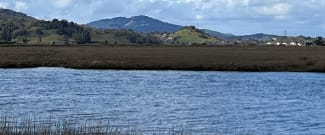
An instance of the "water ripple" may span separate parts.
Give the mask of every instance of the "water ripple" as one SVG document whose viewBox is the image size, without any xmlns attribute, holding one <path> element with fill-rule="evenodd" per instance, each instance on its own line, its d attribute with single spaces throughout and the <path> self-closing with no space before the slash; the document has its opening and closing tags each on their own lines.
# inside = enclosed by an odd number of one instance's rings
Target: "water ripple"
<svg viewBox="0 0 325 135">
<path fill-rule="evenodd" d="M 325 134 L 325 74 L 309 73 L 251 73 L 229 72 L 199 72 L 177 71 L 117 71 L 75 70 L 59 68 L 36 68 L 34 69 L 0 69 L 0 114 L 23 118 L 30 116 L 46 117 L 50 115 L 52 119 L 86 121 L 90 120 L 103 121 L 109 121 L 110 125 L 118 127 L 131 127 L 135 126 L 145 131 L 163 131 L 167 129 L 184 128 L 188 129 L 195 133 L 210 133 L 234 131 L 248 131 L 254 134 L 272 134 L 276 135 L 289 134 Z"/>
</svg>

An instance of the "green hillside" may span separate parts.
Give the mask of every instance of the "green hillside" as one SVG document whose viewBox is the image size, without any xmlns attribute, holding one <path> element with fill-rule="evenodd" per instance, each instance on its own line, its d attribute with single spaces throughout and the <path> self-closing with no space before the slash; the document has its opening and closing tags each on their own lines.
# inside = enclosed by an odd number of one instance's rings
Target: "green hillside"
<svg viewBox="0 0 325 135">
<path fill-rule="evenodd" d="M 36 45 L 38 44 L 42 45 L 51 44 L 59 45 L 70 44 L 137 44 L 150 43 L 155 40 L 151 39 L 152 37 L 144 35 L 134 32 L 130 30 L 97 30 L 89 27 L 64 20 L 53 19 L 52 21 L 39 20 L 22 13 L 0 8 L 0 44 L 31 44 Z"/>
<path fill-rule="evenodd" d="M 0 9 L 0 44 L 8 44 L 41 45 L 58 45 L 81 44 L 94 44 L 117 45 L 121 45 L 158 44 L 164 44 L 162 43 L 171 44 L 192 45 L 199 44 L 215 44 L 222 41 L 205 33 L 202 31 L 197 29 L 193 26 L 185 27 L 178 31 L 173 33 L 167 33 L 168 37 L 162 36 L 155 36 L 155 34 L 143 34 L 135 32 L 131 30 L 109 30 L 97 29 L 89 27 L 85 25 L 80 25 L 66 20 L 62 20 L 54 19 L 50 21 L 39 20 L 22 13 L 13 11 L 8 9 Z M 172 41 L 168 42 L 171 37 Z"/>
<path fill-rule="evenodd" d="M 181 44 L 214 44 L 221 41 L 220 39 L 210 36 L 202 31 L 197 29 L 193 26 L 188 26 L 190 27 L 185 27 L 179 31 L 171 34 L 170 37 L 174 38 L 175 39 Z"/>
</svg>

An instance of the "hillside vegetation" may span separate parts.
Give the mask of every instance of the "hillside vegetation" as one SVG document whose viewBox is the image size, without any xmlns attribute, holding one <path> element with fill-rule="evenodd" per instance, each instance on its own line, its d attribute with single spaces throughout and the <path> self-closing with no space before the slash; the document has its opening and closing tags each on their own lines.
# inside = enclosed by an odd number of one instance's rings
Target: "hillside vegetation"
<svg viewBox="0 0 325 135">
<path fill-rule="evenodd" d="M 190 47 L 180 46 L 107 46 L 28 46 L 24 47 L 4 46 L 0 46 L 0 68 L 17 68 L 40 67 L 61 67 L 79 69 L 127 69 L 134 70 L 138 69 L 149 70 L 201 70 L 224 71 L 286 71 L 309 72 L 325 72 L 325 47 L 219 47 L 210 47 L 194 46 Z"/>
<path fill-rule="evenodd" d="M 98 29 L 90 27 L 87 25 L 80 25 L 76 23 L 63 20 L 54 19 L 50 21 L 40 20 L 22 13 L 13 11 L 8 9 L 0 9 L 0 44 L 47 45 L 59 45 L 82 44 L 120 45 L 125 45 L 166 44 L 180 44 L 184 45 L 199 44 L 214 44 L 221 41 L 215 37 L 210 36 L 202 31 L 193 27 L 184 27 L 167 23 L 144 16 L 139 16 L 128 18 L 123 18 L 123 17 L 112 19 L 109 24 L 105 23 L 105 20 L 93 23 L 101 26 L 105 24 L 113 29 Z M 147 32 L 157 31 L 154 33 L 147 33 Z M 133 30 L 138 31 L 143 33 L 134 32 Z M 160 31 L 170 31 L 166 33 Z M 169 36 L 163 36 L 167 34 Z"/>
<path fill-rule="evenodd" d="M 121 17 L 93 22 L 86 25 L 82 25 L 65 20 L 60 20 L 56 19 L 50 20 L 40 20 L 22 13 L 0 8 L 0 44 L 31 45 L 75 45 L 79 44 L 98 45 L 154 45 L 158 44 L 161 45 L 231 45 L 254 46 L 262 46 L 266 45 L 275 46 L 325 46 L 325 40 L 321 37 L 314 38 L 301 36 L 295 37 L 271 35 L 261 33 L 257 34 L 242 36 L 238 36 L 202 29 L 198 29 L 193 26 L 185 26 L 185 27 L 164 22 L 145 16 L 137 16 L 129 18 Z"/>
<path fill-rule="evenodd" d="M 158 42 L 151 37 L 134 32 L 131 30 L 97 30 L 89 27 L 64 20 L 53 19 L 52 21 L 39 20 L 21 13 L 6 9 L 0 9 L 0 43 L 5 44 L 43 44 L 41 45 L 48 44 L 62 45 L 65 44 L 137 44 L 150 43 L 154 43 Z"/>
<path fill-rule="evenodd" d="M 170 37 L 174 38 L 179 44 L 186 44 L 190 45 L 195 44 L 216 44 L 216 43 L 221 41 L 221 40 L 215 37 L 210 36 L 202 31 L 198 29 L 197 29 L 193 26 L 188 26 L 190 27 L 185 27 L 179 31 L 176 32 L 170 35 Z"/>
<path fill-rule="evenodd" d="M 135 16 L 133 17 L 128 18 L 122 17 L 118 17 L 110 19 L 105 19 L 92 22 L 91 22 L 86 25 L 99 29 L 112 29 L 116 30 L 125 29 L 130 29 L 136 32 L 142 33 L 146 33 L 147 34 L 153 32 L 175 32 L 181 29 L 183 26 L 176 25 L 165 22 L 146 16 Z"/>
</svg>

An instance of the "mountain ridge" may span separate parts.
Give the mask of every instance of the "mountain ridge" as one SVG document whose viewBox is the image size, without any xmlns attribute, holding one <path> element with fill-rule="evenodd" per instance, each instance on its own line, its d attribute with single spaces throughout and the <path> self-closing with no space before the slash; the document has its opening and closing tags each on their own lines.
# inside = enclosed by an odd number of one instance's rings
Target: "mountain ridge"
<svg viewBox="0 0 325 135">
<path fill-rule="evenodd" d="M 128 18 L 126 17 L 117 17 L 109 19 L 102 19 L 100 20 L 87 23 L 88 26 L 99 29 L 118 29 L 116 30 L 123 29 L 130 29 L 136 32 L 143 33 L 162 32 L 174 32 L 180 30 L 183 26 L 173 24 L 156 19 L 144 15 L 141 15 L 137 16 L 133 16 Z"/>
<path fill-rule="evenodd" d="M 163 33 L 165 32 L 170 33 L 174 33 L 181 30 L 183 28 L 187 26 L 183 26 L 166 22 L 150 17 L 144 15 L 141 15 L 137 16 L 133 16 L 128 18 L 126 17 L 116 17 L 108 19 L 102 19 L 85 24 L 91 27 L 99 29 L 112 29 L 117 30 L 128 29 L 132 30 L 136 32 L 148 34 L 149 33 L 156 33 L 154 32 Z M 273 38 L 279 37 L 281 36 L 276 35 L 261 33 L 252 34 L 244 35 L 236 35 L 229 33 L 224 33 L 213 30 L 205 29 L 199 29 L 201 30 L 205 33 L 211 36 L 219 38 L 226 40 L 253 40 L 262 41 L 269 40 Z"/>
<path fill-rule="evenodd" d="M 23 45 L 31 44 L 35 45 L 42 44 L 60 45 L 77 44 L 130 44 L 147 43 L 147 40 L 143 39 L 150 39 L 151 41 L 155 41 L 146 35 L 142 35 L 128 30 L 97 30 L 84 25 L 79 24 L 65 20 L 54 19 L 50 21 L 40 20 L 30 16 L 24 13 L 18 12 L 9 9 L 5 9 L 1 8 L 0 11 L 0 44 L 25 44 Z"/>
<path fill-rule="evenodd" d="M 303 37 L 286 37 L 268 34 L 260 33 L 249 35 L 238 36 L 233 34 L 223 33 L 206 29 L 200 29 L 193 26 L 182 26 L 168 23 L 144 15 L 125 18 L 127 17 L 117 17 L 110 19 L 103 19 L 103 21 L 99 21 L 96 23 L 103 23 L 104 27 L 109 20 L 109 25 L 111 29 L 97 29 L 87 25 L 82 25 L 65 20 L 52 19 L 52 21 L 48 21 L 37 19 L 26 14 L 8 9 L 0 9 L 0 44 L 31 44 L 35 45 L 42 44 L 94 44 L 117 45 L 126 44 L 131 45 L 154 44 L 197 45 L 197 44 L 206 45 L 227 45 L 253 43 L 260 44 L 266 43 L 271 45 L 282 44 L 278 42 L 286 41 L 291 43 L 300 41 L 302 45 L 306 42 L 310 42 L 315 39 Z"/>
</svg>

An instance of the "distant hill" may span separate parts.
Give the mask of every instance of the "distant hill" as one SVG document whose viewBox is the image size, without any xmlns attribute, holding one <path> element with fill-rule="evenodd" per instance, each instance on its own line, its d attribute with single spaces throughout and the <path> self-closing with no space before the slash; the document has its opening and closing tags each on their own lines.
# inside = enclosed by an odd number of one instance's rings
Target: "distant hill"
<svg viewBox="0 0 325 135">
<path fill-rule="evenodd" d="M 279 38 L 280 36 L 268 34 L 260 33 L 256 34 L 250 35 L 238 36 L 237 35 L 236 39 L 249 40 L 265 41 L 270 40 L 273 38 Z"/>
<path fill-rule="evenodd" d="M 34 21 L 38 21 L 35 18 L 28 16 L 25 14 L 18 12 L 16 12 L 12 10 L 0 8 L 0 21 L 1 19 L 0 23 L 3 24 L 6 22 L 20 21 L 16 23 L 24 23 Z"/>
<path fill-rule="evenodd" d="M 225 33 L 223 33 L 219 32 L 206 29 L 202 29 L 205 33 L 210 35 L 211 36 L 217 37 L 227 40 L 234 40 L 238 39 L 245 40 L 249 40 L 266 41 L 271 40 L 273 38 L 279 38 L 280 36 L 268 34 L 260 33 L 249 35 L 245 35 L 239 36 L 231 34 Z"/>
<path fill-rule="evenodd" d="M 204 45 L 202 44 L 209 45 L 215 45 L 223 41 L 223 40 L 209 35 L 198 29 L 197 29 L 193 26 L 187 26 L 185 27 L 184 27 L 180 30 L 176 32 L 168 34 L 169 35 L 165 34 L 162 33 L 162 35 L 156 34 L 156 36 L 160 36 L 160 38 L 164 40 L 165 44 L 170 44 L 189 45 Z"/>
<path fill-rule="evenodd" d="M 110 19 L 105 19 L 89 23 L 87 25 L 94 28 L 101 29 L 112 29 L 117 30 L 126 29 L 130 29 L 136 32 L 145 33 L 160 32 L 162 33 L 167 32 L 171 33 L 176 32 L 182 29 L 184 27 L 183 26 L 172 24 L 165 22 L 152 18 L 145 16 L 133 16 L 135 17 L 128 18 L 122 17 L 118 17 Z M 239 36 L 229 33 L 224 33 L 216 31 L 205 29 L 201 29 L 199 30 L 210 36 L 215 37 L 226 40 L 239 40 L 237 39 L 245 40 L 249 40 L 266 41 L 280 36 L 260 33 L 256 34 Z"/>
<path fill-rule="evenodd" d="M 88 26 L 93 27 L 99 29 L 113 29 L 117 30 L 124 29 L 130 29 L 136 32 L 144 33 L 161 32 L 175 32 L 181 29 L 183 26 L 176 25 L 165 22 L 146 16 L 135 16 L 130 18 L 120 17 L 110 19 L 106 19 L 93 22 L 87 24 Z"/>
<path fill-rule="evenodd" d="M 143 35 L 132 31 L 126 30 L 97 30 L 84 25 L 80 25 L 75 23 L 64 20 L 53 19 L 52 21 L 39 20 L 22 13 L 7 9 L 0 8 L 0 44 L 65 44 L 117 44 L 129 44 L 160 43 L 156 40 L 149 36 Z"/>
<path fill-rule="evenodd" d="M 0 43 L 33 44 L 48 44 L 61 43 L 65 42 L 67 43 L 73 41 L 77 43 L 91 43 L 91 36 L 90 29 L 72 22 L 67 22 L 69 21 L 55 19 L 52 21 L 47 21 L 39 20 L 22 13 L 7 9 L 0 9 Z"/>
<path fill-rule="evenodd" d="M 206 29 L 202 29 L 203 32 L 211 36 L 218 37 L 218 38 L 227 39 L 228 40 L 237 38 L 237 36 L 232 34 L 224 33 L 219 32 Z"/>
<path fill-rule="evenodd" d="M 137 16 L 129 18 L 120 17 L 102 20 L 90 23 L 87 25 L 80 25 L 76 23 L 63 20 L 54 19 L 49 21 L 40 20 L 22 13 L 7 9 L 0 8 L 0 44 L 23 44 L 44 45 L 53 44 L 57 45 L 70 44 L 91 44 L 124 45 L 155 44 L 163 44 L 186 45 L 198 44 L 217 45 L 223 45 L 238 42 L 234 40 L 240 40 L 239 43 L 245 40 L 245 42 L 252 41 L 257 42 L 259 41 L 268 42 L 275 38 L 290 42 L 297 41 L 305 42 L 306 41 L 310 42 L 316 39 L 307 39 L 303 37 L 296 38 L 294 37 L 284 37 L 273 35 L 260 33 L 251 35 L 238 36 L 205 29 L 198 29 L 193 26 L 189 26 L 185 27 L 164 22 L 145 16 Z"/>
</svg>

